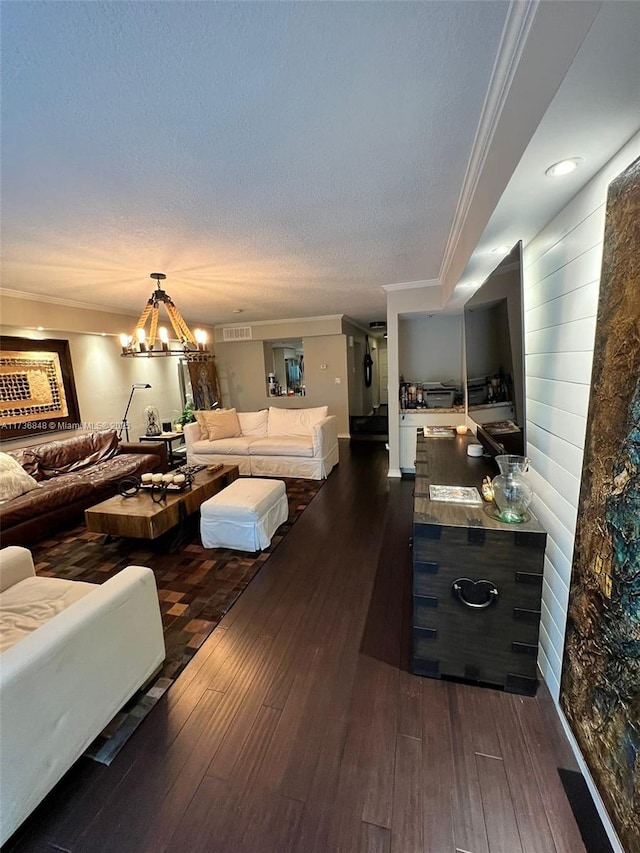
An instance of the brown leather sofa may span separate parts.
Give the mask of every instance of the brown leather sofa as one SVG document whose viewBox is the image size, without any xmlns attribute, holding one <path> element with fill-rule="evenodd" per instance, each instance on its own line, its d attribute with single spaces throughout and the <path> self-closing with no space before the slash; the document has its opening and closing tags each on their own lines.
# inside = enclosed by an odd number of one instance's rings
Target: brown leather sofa
<svg viewBox="0 0 640 853">
<path fill-rule="evenodd" d="M 38 482 L 38 488 L 0 505 L 0 526 L 2 546 L 15 545 L 29 545 L 80 519 L 85 509 L 117 493 L 119 481 L 126 477 L 167 470 L 167 454 L 165 444 L 150 444 L 120 443 L 115 430 L 103 430 L 6 452 L 15 458 L 29 475 Z"/>
</svg>

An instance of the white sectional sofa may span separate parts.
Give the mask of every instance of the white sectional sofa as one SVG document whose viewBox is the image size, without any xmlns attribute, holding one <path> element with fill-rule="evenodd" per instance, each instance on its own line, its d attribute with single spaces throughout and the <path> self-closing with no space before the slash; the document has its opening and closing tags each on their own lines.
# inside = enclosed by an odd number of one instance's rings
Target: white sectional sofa
<svg viewBox="0 0 640 853">
<path fill-rule="evenodd" d="M 154 574 L 150 569 L 131 565 L 101 585 L 36 576 L 30 551 L 12 545 L 0 551 L 0 742 L 0 845 L 9 838 L 134 693 L 156 672 L 166 655 Z"/>
<path fill-rule="evenodd" d="M 328 408 L 324 406 L 304 409 L 287 409 L 274 407 L 256 412 L 236 413 L 235 409 L 196 413 L 199 422 L 185 425 L 184 430 L 188 463 L 209 465 L 219 463 L 238 465 L 240 475 L 253 476 L 297 477 L 308 479 L 325 479 L 338 462 L 337 418 L 328 414 Z"/>
</svg>

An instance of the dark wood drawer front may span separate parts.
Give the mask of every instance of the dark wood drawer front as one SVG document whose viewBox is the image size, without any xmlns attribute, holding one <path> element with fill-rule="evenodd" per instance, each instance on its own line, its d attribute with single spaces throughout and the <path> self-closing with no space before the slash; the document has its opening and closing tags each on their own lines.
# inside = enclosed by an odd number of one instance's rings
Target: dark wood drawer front
<svg viewBox="0 0 640 853">
<path fill-rule="evenodd" d="M 467 569 L 481 575 L 492 573 L 495 577 L 515 578 L 516 572 L 542 575 L 545 535 L 520 536 L 516 533 L 479 528 L 452 527 L 423 524 L 415 524 L 414 529 L 413 558 L 417 562 L 437 562 L 445 572 L 448 568 L 462 570 Z"/>
</svg>

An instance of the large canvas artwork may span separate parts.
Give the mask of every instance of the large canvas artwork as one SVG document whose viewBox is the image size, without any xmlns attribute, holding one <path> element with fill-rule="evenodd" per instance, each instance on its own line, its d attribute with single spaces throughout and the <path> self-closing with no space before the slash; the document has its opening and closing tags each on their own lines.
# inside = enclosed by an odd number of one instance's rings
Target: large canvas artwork
<svg viewBox="0 0 640 853">
<path fill-rule="evenodd" d="M 0 436 L 4 439 L 22 437 L 45 432 L 50 432 L 77 427 L 79 419 L 78 407 L 68 341 L 64 340 L 34 340 L 17 337 L 3 336 L 0 340 Z"/>
<path fill-rule="evenodd" d="M 190 380 L 194 407 L 198 410 L 207 410 L 212 408 L 221 401 L 221 396 L 215 363 L 212 358 L 204 360 L 191 360 L 187 363 Z"/>
<path fill-rule="evenodd" d="M 570 597 L 561 690 L 561 704 L 622 843 L 629 853 L 640 852 L 640 158 L 609 186 L 595 349 Z"/>
</svg>

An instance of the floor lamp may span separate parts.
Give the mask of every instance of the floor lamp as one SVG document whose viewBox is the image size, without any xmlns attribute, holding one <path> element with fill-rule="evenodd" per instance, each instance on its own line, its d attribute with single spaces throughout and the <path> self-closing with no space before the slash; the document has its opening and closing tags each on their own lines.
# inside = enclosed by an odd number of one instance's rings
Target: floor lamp
<svg viewBox="0 0 640 853">
<path fill-rule="evenodd" d="M 149 389 L 153 386 L 147 383 L 134 383 L 131 387 L 131 391 L 125 411 L 121 422 L 121 426 L 117 437 L 121 440 L 123 431 L 125 432 L 127 443 L 129 440 L 129 425 L 127 419 L 127 417 L 133 396 L 136 390 L 143 389 Z"/>
</svg>

